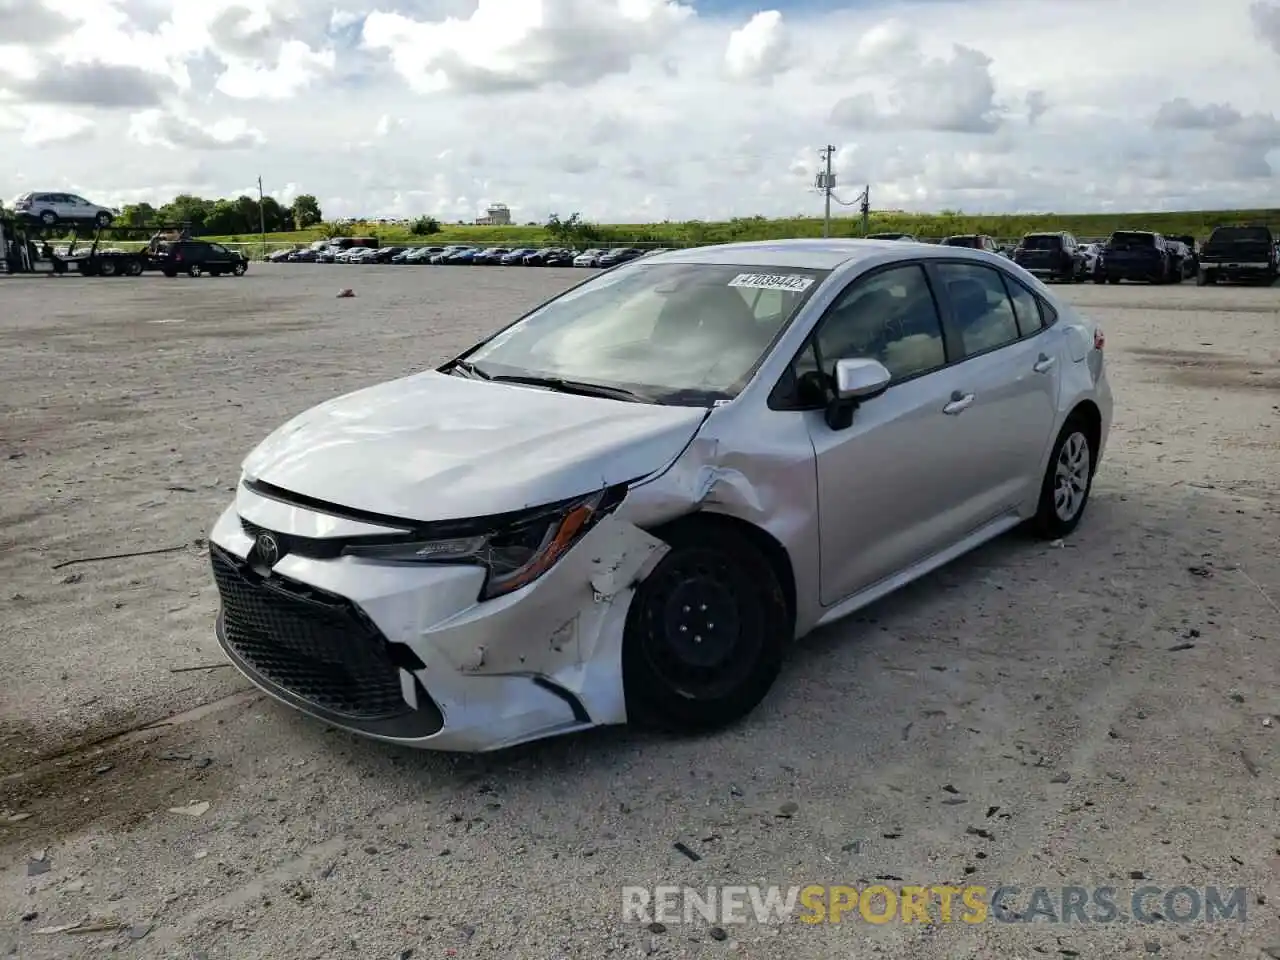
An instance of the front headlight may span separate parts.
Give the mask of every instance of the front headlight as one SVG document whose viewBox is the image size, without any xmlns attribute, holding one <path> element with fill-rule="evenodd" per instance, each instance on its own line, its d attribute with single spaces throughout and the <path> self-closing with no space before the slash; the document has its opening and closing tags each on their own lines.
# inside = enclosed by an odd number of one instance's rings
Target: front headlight
<svg viewBox="0 0 1280 960">
<path fill-rule="evenodd" d="M 620 503 L 624 489 L 611 488 L 556 506 L 532 511 L 485 532 L 456 536 L 365 544 L 348 544 L 342 553 L 355 557 L 405 563 L 467 564 L 483 566 L 488 573 L 479 600 L 487 600 L 510 593 L 531 583 L 548 570 L 604 516 Z"/>
</svg>

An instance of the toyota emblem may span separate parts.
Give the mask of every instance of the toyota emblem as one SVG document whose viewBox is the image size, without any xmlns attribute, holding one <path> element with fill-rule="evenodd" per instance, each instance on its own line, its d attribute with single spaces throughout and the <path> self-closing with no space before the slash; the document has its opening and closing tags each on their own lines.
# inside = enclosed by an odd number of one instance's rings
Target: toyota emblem
<svg viewBox="0 0 1280 960">
<path fill-rule="evenodd" d="M 280 560 L 280 548 L 276 539 L 272 534 L 264 532 L 258 535 L 256 542 L 256 550 L 261 560 L 268 568 L 273 567 Z"/>
</svg>

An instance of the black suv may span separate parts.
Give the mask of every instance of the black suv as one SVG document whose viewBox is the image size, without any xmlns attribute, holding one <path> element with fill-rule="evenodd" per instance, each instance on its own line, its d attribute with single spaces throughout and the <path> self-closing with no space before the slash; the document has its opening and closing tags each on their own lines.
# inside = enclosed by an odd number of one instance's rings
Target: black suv
<svg viewBox="0 0 1280 960">
<path fill-rule="evenodd" d="M 1182 279 L 1181 264 L 1177 251 L 1169 245 L 1161 234 L 1149 231 L 1115 231 L 1103 248 L 1101 268 L 1095 282 L 1118 284 L 1121 280 L 1144 281 L 1155 284 L 1177 282 Z"/>
<path fill-rule="evenodd" d="M 1220 280 L 1252 283 L 1271 286 L 1280 274 L 1280 259 L 1277 255 L 1276 238 L 1266 225 L 1234 225 L 1216 227 L 1202 248 L 1198 260 L 1197 285 L 1213 284 Z"/>
<path fill-rule="evenodd" d="M 1074 282 L 1084 280 L 1087 271 L 1085 254 L 1072 234 L 1065 232 L 1031 233 L 1025 235 L 1014 250 L 1012 260 L 1037 277 Z"/>
<path fill-rule="evenodd" d="M 243 276 L 248 268 L 249 260 L 240 253 L 216 243 L 193 239 L 186 238 L 178 240 L 166 240 L 154 241 L 149 251 L 149 264 L 152 269 L 159 269 L 166 277 L 174 277 L 182 272 L 194 277 L 206 274 L 216 277 L 226 273 Z"/>
</svg>

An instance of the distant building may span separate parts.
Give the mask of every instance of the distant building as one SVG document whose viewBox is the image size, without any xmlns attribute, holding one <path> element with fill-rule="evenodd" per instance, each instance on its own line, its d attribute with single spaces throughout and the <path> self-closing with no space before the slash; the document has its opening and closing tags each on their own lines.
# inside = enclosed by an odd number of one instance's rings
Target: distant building
<svg viewBox="0 0 1280 960">
<path fill-rule="evenodd" d="M 499 226 L 512 225 L 512 218 L 510 210 L 506 204 L 496 203 L 489 206 L 485 215 L 476 219 L 476 225 Z"/>
</svg>

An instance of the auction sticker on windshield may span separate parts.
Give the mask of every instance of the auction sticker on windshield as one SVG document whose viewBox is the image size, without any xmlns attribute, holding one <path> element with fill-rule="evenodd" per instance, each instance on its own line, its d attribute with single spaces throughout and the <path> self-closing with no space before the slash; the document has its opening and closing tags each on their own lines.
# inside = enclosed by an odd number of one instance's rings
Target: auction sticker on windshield
<svg viewBox="0 0 1280 960">
<path fill-rule="evenodd" d="M 804 292 L 813 282 L 813 278 L 801 275 L 781 275 L 745 273 L 738 275 L 728 282 L 728 286 L 761 289 L 766 289 L 797 292 Z"/>
</svg>

